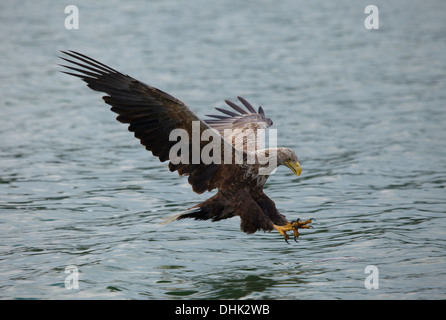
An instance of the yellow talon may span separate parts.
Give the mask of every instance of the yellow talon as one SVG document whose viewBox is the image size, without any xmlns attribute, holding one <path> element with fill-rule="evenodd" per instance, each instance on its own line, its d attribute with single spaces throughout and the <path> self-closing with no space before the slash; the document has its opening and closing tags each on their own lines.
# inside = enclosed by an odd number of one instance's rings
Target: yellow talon
<svg viewBox="0 0 446 320">
<path fill-rule="evenodd" d="M 287 222 L 287 224 L 283 226 L 273 225 L 274 229 L 278 231 L 282 236 L 284 236 L 286 242 L 288 243 L 289 235 L 288 237 L 287 231 L 289 231 L 293 230 L 294 235 L 294 239 L 297 243 L 297 239 L 299 235 L 298 228 L 305 229 L 314 228 L 310 225 L 314 219 L 312 218 L 305 221 L 301 221 L 298 219 L 295 221 Z"/>
</svg>

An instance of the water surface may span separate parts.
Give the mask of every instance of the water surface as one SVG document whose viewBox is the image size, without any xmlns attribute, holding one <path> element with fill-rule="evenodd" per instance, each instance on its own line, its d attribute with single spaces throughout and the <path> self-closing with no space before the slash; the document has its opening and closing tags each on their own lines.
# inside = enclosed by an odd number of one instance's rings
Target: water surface
<svg viewBox="0 0 446 320">
<path fill-rule="evenodd" d="M 378 1 L 380 30 L 365 30 L 365 1 L 287 1 L 242 2 L 176 1 L 108 1 L 106 5 L 79 0 L 80 29 L 66 30 L 64 4 L 56 1 L 22 1 L 20 6 L 7 2 L 0 5 L 0 82 L 0 169 L 0 299 L 366 299 L 446 299 L 446 194 L 446 113 L 446 40 L 445 3 L 441 1 Z M 240 94 L 256 105 L 262 105 L 278 131 L 278 144 L 295 149 L 303 167 L 302 176 L 296 177 L 286 168 L 279 169 L 266 185 L 266 192 L 289 219 L 316 217 L 315 230 L 304 230 L 298 244 L 287 245 L 277 233 L 244 234 L 240 230 L 238 217 L 217 223 L 185 221 L 159 226 L 163 219 L 208 198 L 211 194 L 195 195 L 188 184 L 147 152 L 101 100 L 101 94 L 90 90 L 80 81 L 59 73 L 58 50 L 75 49 L 163 90 L 184 101 L 201 116 Z M 79 289 L 66 290 L 64 270 L 69 264 L 79 267 Z M 367 290 L 364 284 L 368 264 L 379 268 L 379 289 Z"/>
</svg>

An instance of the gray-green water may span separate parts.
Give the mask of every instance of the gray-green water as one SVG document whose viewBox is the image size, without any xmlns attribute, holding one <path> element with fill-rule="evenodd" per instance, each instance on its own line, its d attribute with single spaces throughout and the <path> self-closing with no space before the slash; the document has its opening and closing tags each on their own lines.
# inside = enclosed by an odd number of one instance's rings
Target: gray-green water
<svg viewBox="0 0 446 320">
<path fill-rule="evenodd" d="M 65 3 L 58 1 L 3 1 L 0 5 L 0 111 L 0 298 L 77 299 L 178 299 L 446 299 L 446 147 L 446 25 L 444 1 L 288 1 L 110 1 L 106 2 L 77 1 L 80 21 L 79 30 L 65 30 Z M 59 73 L 58 50 L 77 50 L 181 98 L 201 116 L 238 95 L 263 106 L 278 132 L 279 145 L 295 148 L 304 170 L 299 179 L 283 167 L 266 184 L 266 192 L 288 218 L 317 218 L 313 230 L 304 230 L 298 244 L 287 245 L 277 233 L 243 234 L 237 217 L 220 223 L 183 221 L 160 227 L 161 220 L 211 196 L 194 194 L 184 178 L 179 178 L 140 145 L 101 100 L 101 94 L 89 90 L 81 81 Z M 364 9 L 369 3 L 379 7 L 380 30 L 366 30 Z M 379 269 L 379 289 L 365 289 L 365 267 L 374 264 Z M 66 267 L 74 264 L 79 269 L 79 289 L 65 288 Z"/>
</svg>

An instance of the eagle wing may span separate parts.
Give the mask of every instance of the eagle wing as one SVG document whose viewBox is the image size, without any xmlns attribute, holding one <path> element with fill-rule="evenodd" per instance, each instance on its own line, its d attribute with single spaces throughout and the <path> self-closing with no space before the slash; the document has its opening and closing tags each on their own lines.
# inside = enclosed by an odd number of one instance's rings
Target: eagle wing
<svg viewBox="0 0 446 320">
<path fill-rule="evenodd" d="M 242 97 L 238 97 L 239 101 L 245 106 L 246 110 L 231 101 L 225 100 L 226 104 L 230 106 L 234 111 L 221 108 L 214 108 L 225 115 L 207 115 L 208 117 L 212 117 L 214 119 L 205 119 L 204 121 L 210 126 L 215 129 L 230 143 L 237 149 L 248 150 L 254 150 L 249 148 L 255 147 L 255 150 L 265 149 L 265 130 L 273 124 L 272 120 L 266 117 L 263 109 L 260 105 L 257 112 L 251 104 Z M 253 142 L 255 144 L 248 145 Z"/>
<path fill-rule="evenodd" d="M 170 141 L 170 134 L 175 129 L 182 129 L 186 131 L 189 137 L 192 137 L 192 122 L 197 121 L 200 137 L 205 130 L 209 129 L 214 132 L 207 123 L 201 120 L 186 104 L 163 91 L 139 81 L 87 56 L 74 51 L 61 51 L 70 58 L 60 57 L 73 65 L 60 65 L 74 72 L 64 71 L 62 72 L 79 78 L 86 82 L 88 87 L 96 91 L 107 93 L 103 98 L 106 103 L 112 106 L 111 110 L 118 114 L 117 121 L 129 124 L 128 130 L 134 133 L 143 145 L 163 162 L 169 160 L 169 154 L 172 147 L 177 144 L 178 140 Z M 170 171 L 177 171 L 181 175 L 189 176 L 188 180 L 195 192 L 200 193 L 218 188 L 221 178 L 225 173 L 219 163 L 204 163 L 201 158 L 197 161 L 185 161 L 178 163 L 169 162 Z M 195 145 L 189 140 L 187 147 L 189 156 L 194 152 L 200 152 L 208 142 L 200 140 L 199 145 Z M 216 132 L 212 139 L 221 139 L 221 149 L 228 147 L 228 143 Z M 223 155 L 220 163 L 224 163 Z"/>
</svg>

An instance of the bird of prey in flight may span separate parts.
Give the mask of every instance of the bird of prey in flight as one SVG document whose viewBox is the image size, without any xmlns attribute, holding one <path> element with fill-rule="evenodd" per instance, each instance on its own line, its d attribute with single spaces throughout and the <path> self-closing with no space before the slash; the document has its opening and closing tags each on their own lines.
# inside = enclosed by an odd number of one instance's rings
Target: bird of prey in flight
<svg viewBox="0 0 446 320">
<path fill-rule="evenodd" d="M 201 120 L 186 104 L 167 93 L 137 80 L 83 54 L 73 51 L 61 51 L 65 55 L 61 58 L 70 64 L 61 66 L 66 68 L 64 73 L 80 78 L 93 90 L 106 93 L 103 99 L 117 115 L 117 121 L 129 124 L 128 128 L 146 149 L 150 151 L 163 162 L 169 160 L 169 171 L 176 171 L 182 176 L 187 176 L 193 191 L 199 194 L 216 189 L 217 193 L 208 199 L 167 220 L 169 222 L 186 218 L 217 221 L 239 215 L 241 222 L 241 230 L 249 234 L 261 230 L 268 231 L 277 230 L 285 239 L 288 244 L 288 231 L 293 231 L 295 241 L 299 234 L 298 229 L 311 228 L 312 219 L 290 221 L 276 209 L 275 203 L 263 192 L 263 187 L 271 172 L 261 173 L 269 164 L 265 159 L 274 160 L 276 167 L 282 165 L 288 167 L 295 174 L 299 176 L 302 170 L 295 152 L 288 148 L 267 148 L 255 138 L 255 149 L 247 148 L 253 137 L 260 136 L 273 122 L 266 116 L 262 107 L 256 109 L 242 97 L 237 97 L 244 107 L 229 101 L 225 101 L 232 109 L 215 108 L 222 113 L 218 115 L 208 115 L 213 119 Z M 208 146 L 211 139 L 196 141 L 187 140 L 178 147 L 178 139 L 171 139 L 171 133 L 176 130 L 193 138 L 194 132 L 200 137 L 207 131 L 211 133 L 214 148 L 211 152 L 213 161 L 202 159 L 192 159 L 194 154 L 201 155 Z M 174 146 L 185 153 L 179 156 L 171 151 Z"/>
</svg>

